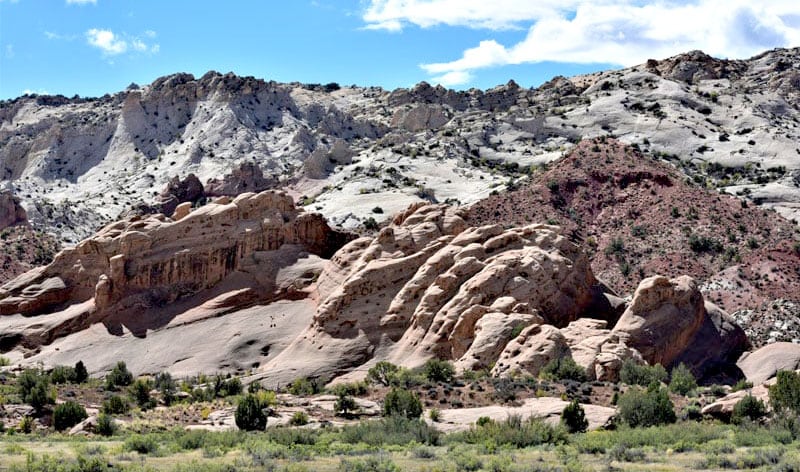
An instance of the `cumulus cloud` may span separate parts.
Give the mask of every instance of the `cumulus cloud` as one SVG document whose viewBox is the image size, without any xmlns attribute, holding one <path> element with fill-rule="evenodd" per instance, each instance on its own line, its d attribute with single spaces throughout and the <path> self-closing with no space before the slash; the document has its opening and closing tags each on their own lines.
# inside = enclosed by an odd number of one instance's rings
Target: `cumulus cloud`
<svg viewBox="0 0 800 472">
<path fill-rule="evenodd" d="M 99 49 L 107 56 L 113 56 L 122 54 L 130 51 L 156 53 L 161 49 L 158 44 L 149 45 L 139 38 L 116 34 L 110 30 L 92 28 L 86 32 L 86 36 L 88 44 Z M 144 35 L 150 38 L 154 37 L 155 33 L 148 30 Z"/>
<path fill-rule="evenodd" d="M 373 0 L 362 17 L 369 28 L 397 31 L 411 25 L 424 28 L 440 25 L 458 26 L 494 30 L 513 28 L 527 28 L 526 38 L 515 44 L 505 45 L 490 38 L 464 50 L 461 57 L 444 62 L 423 64 L 422 68 L 436 79 L 448 79 L 450 86 L 469 82 L 475 70 L 499 66 L 549 61 L 567 63 L 606 63 L 629 66 L 645 62 L 649 58 L 662 58 L 695 49 L 720 57 L 745 58 L 769 48 L 800 46 L 800 3 L 795 1 L 775 0 L 768 2 L 752 2 L 748 0 L 697 0 L 689 2 L 620 0 L 601 0 L 596 2 L 558 1 L 497 0 L 491 3 L 468 0 Z"/>
</svg>

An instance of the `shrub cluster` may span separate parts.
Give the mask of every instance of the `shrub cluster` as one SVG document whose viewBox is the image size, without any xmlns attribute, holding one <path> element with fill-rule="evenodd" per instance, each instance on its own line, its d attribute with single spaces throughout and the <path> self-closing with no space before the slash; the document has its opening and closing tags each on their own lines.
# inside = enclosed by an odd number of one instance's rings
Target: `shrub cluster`
<svg viewBox="0 0 800 472">
<path fill-rule="evenodd" d="M 645 390 L 637 388 L 632 388 L 619 397 L 618 406 L 620 418 L 631 427 L 644 427 L 676 422 L 676 416 L 673 403 L 669 398 L 668 392 L 658 384 L 654 382 Z"/>
<path fill-rule="evenodd" d="M 654 366 L 640 365 L 634 359 L 629 359 L 624 362 L 620 372 L 620 381 L 629 385 L 638 385 L 647 387 L 654 382 L 660 383 L 665 381 L 668 377 L 666 370 L 659 363 Z"/>
</svg>

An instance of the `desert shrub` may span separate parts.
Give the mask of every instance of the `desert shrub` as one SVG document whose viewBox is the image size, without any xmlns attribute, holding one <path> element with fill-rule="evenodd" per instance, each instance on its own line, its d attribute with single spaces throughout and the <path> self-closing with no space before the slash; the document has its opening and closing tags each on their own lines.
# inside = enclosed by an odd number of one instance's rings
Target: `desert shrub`
<svg viewBox="0 0 800 472">
<path fill-rule="evenodd" d="M 135 381 L 130 387 L 130 393 L 135 402 L 141 409 L 145 410 L 154 407 L 155 403 L 151 397 L 150 392 L 153 388 L 153 383 L 149 379 L 141 378 Z"/>
<path fill-rule="evenodd" d="M 54 367 L 50 373 L 50 379 L 53 384 L 63 384 L 74 381 L 76 377 L 74 368 L 69 366 L 59 365 Z"/>
<path fill-rule="evenodd" d="M 471 444 L 492 444 L 498 446 L 509 446 L 521 448 L 543 444 L 561 444 L 567 442 L 568 436 L 566 429 L 561 426 L 551 426 L 540 419 L 531 417 L 526 420 L 517 415 L 510 415 L 505 421 L 485 421 L 477 423 L 467 431 L 449 434 L 447 438 L 449 443 L 465 442 Z"/>
<path fill-rule="evenodd" d="M 645 454 L 643 450 L 638 448 L 631 448 L 623 444 L 616 444 L 609 452 L 609 456 L 614 460 L 622 462 L 641 462 L 645 460 Z"/>
<path fill-rule="evenodd" d="M 741 379 L 734 384 L 731 391 L 734 392 L 753 388 L 753 383 L 748 381 L 745 379 Z"/>
<path fill-rule="evenodd" d="M 747 395 L 735 404 L 731 417 L 731 422 L 738 425 L 745 421 L 756 421 L 765 416 L 767 412 L 764 402 L 750 395 Z"/>
<path fill-rule="evenodd" d="M 414 392 L 408 390 L 396 388 L 392 388 L 390 392 L 385 396 L 383 406 L 383 416 L 400 416 L 411 419 L 418 418 L 422 415 L 422 405 L 419 399 Z"/>
<path fill-rule="evenodd" d="M 55 400 L 54 392 L 51 390 L 49 376 L 36 369 L 25 369 L 17 378 L 17 388 L 21 401 L 29 404 L 39 412 L 46 404 L 53 404 Z"/>
<path fill-rule="evenodd" d="M 262 431 L 266 428 L 267 420 L 267 416 L 262 405 L 255 396 L 251 394 L 247 394 L 238 403 L 235 413 L 235 422 L 238 428 L 247 431 Z"/>
<path fill-rule="evenodd" d="M 584 432 L 588 427 L 588 422 L 585 416 L 584 410 L 577 400 L 573 400 L 563 409 L 561 416 L 561 424 L 565 426 L 570 433 Z"/>
<path fill-rule="evenodd" d="M 113 395 L 103 402 L 102 411 L 109 415 L 120 414 L 124 414 L 128 412 L 129 406 L 126 400 L 122 397 L 118 395 Z"/>
<path fill-rule="evenodd" d="M 688 367 L 685 364 L 681 363 L 672 369 L 669 387 L 670 391 L 684 396 L 697 387 L 696 379 Z"/>
<path fill-rule="evenodd" d="M 411 419 L 401 416 L 392 416 L 376 421 L 367 421 L 352 425 L 343 427 L 340 432 L 340 440 L 345 443 L 353 444 L 364 443 L 372 446 L 403 445 L 414 443 L 429 445 L 439 445 L 440 434 L 436 429 L 419 419 Z"/>
<path fill-rule="evenodd" d="M 770 403 L 774 410 L 778 411 L 783 410 L 790 410 L 796 414 L 800 414 L 800 373 L 796 373 L 791 371 L 778 371 L 776 383 L 769 388 L 769 397 Z"/>
<path fill-rule="evenodd" d="M 218 375 L 214 377 L 212 384 L 212 388 L 215 397 L 224 398 L 229 396 L 240 395 L 243 391 L 243 386 L 238 377 L 233 377 L 227 378 L 221 375 Z"/>
<path fill-rule="evenodd" d="M 412 388 L 423 384 L 426 382 L 426 378 L 424 374 L 415 369 L 400 368 L 392 377 L 390 382 L 392 386 L 404 388 Z"/>
<path fill-rule="evenodd" d="M 300 426 L 308 424 L 309 420 L 308 416 L 305 412 L 301 411 L 296 411 L 292 416 L 290 420 L 289 419 L 289 424 L 293 426 Z"/>
<path fill-rule="evenodd" d="M 53 424 L 56 430 L 61 431 L 77 424 L 87 418 L 87 413 L 83 406 L 75 402 L 70 400 L 56 406 L 53 412 Z"/>
<path fill-rule="evenodd" d="M 366 382 L 352 382 L 348 383 L 344 383 L 335 385 L 331 390 L 333 394 L 338 395 L 360 396 L 368 394 L 368 387 Z"/>
<path fill-rule="evenodd" d="M 542 368 L 541 375 L 544 378 L 550 380 L 572 380 L 580 382 L 586 381 L 587 377 L 585 369 L 577 364 L 572 357 L 565 356 L 551 360 Z"/>
<path fill-rule="evenodd" d="M 379 361 L 376 365 L 369 369 L 366 378 L 368 382 L 389 386 L 400 368 L 398 366 L 387 361 Z"/>
<path fill-rule="evenodd" d="M 158 451 L 159 446 L 159 442 L 156 436 L 151 434 L 146 435 L 138 434 L 133 434 L 126 439 L 122 447 L 124 451 L 137 452 L 140 454 L 152 454 Z"/>
<path fill-rule="evenodd" d="M 620 372 L 620 381 L 626 384 L 631 385 L 649 386 L 651 383 L 656 382 L 660 383 L 665 381 L 668 376 L 666 371 L 659 363 L 654 366 L 641 365 L 632 359 L 629 359 L 624 362 Z"/>
<path fill-rule="evenodd" d="M 439 422 L 441 418 L 441 411 L 435 408 L 432 408 L 429 412 L 429 419 L 434 422 Z"/>
<path fill-rule="evenodd" d="M 448 361 L 436 359 L 430 359 L 423 365 L 423 373 L 426 379 L 433 382 L 443 382 L 447 383 L 451 382 L 455 374 L 455 370 L 452 364 Z"/>
<path fill-rule="evenodd" d="M 19 431 L 23 433 L 28 434 L 32 432 L 35 425 L 33 417 L 27 415 L 22 418 L 17 427 Z"/>
<path fill-rule="evenodd" d="M 154 386 L 159 392 L 163 401 L 166 405 L 170 405 L 174 401 L 177 388 L 176 384 L 171 375 L 167 372 L 161 372 L 154 377 Z"/>
<path fill-rule="evenodd" d="M 381 456 L 371 456 L 364 459 L 341 459 L 337 470 L 340 472 L 399 472 L 402 470 L 392 461 L 387 457 Z"/>
<path fill-rule="evenodd" d="M 652 383 L 647 390 L 632 388 L 619 397 L 618 406 L 620 418 L 628 425 L 632 427 L 644 427 L 676 422 L 676 417 L 673 404 L 669 398 L 667 391 L 656 383 Z"/>
<path fill-rule="evenodd" d="M 322 383 L 316 379 L 300 378 L 294 380 L 288 388 L 289 392 L 294 395 L 301 396 L 312 395 L 320 393 L 322 390 Z"/>
<path fill-rule="evenodd" d="M 337 416 L 348 417 L 352 415 L 358 408 L 358 406 L 354 399 L 349 395 L 343 393 L 338 395 L 337 399 L 334 405 L 334 411 Z"/>
<path fill-rule="evenodd" d="M 87 381 L 89 377 L 88 372 L 83 362 L 80 360 L 74 365 L 74 382 L 79 384 Z"/>
<path fill-rule="evenodd" d="M 133 381 L 133 375 L 127 368 L 126 363 L 120 360 L 112 369 L 106 377 L 106 390 L 115 390 L 120 387 L 132 385 Z"/>
<path fill-rule="evenodd" d="M 97 418 L 97 424 L 95 429 L 96 433 L 105 436 L 111 436 L 116 433 L 117 427 L 112 417 L 105 413 L 100 413 Z"/>
</svg>

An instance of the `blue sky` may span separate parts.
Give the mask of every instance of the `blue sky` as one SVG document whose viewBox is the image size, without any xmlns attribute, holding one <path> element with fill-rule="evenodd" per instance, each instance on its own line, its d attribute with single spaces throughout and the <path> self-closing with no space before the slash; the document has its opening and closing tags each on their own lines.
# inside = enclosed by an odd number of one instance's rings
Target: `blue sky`
<svg viewBox="0 0 800 472">
<path fill-rule="evenodd" d="M 691 2 L 624 0 L 581 1 L 577 0 L 323 0 L 202 2 L 185 0 L 0 0 L 0 99 L 12 98 L 28 92 L 88 96 L 117 92 L 132 82 L 146 84 L 163 75 L 185 71 L 199 76 L 209 70 L 256 76 L 267 80 L 372 85 L 388 88 L 408 87 L 423 80 L 457 88 L 487 88 L 512 79 L 525 86 L 535 86 L 556 75 L 570 75 L 640 63 L 650 57 L 661 58 L 696 48 L 721 57 L 747 57 L 770 47 L 800 46 L 800 2 L 778 0 L 756 3 L 743 0 L 699 0 Z"/>
</svg>

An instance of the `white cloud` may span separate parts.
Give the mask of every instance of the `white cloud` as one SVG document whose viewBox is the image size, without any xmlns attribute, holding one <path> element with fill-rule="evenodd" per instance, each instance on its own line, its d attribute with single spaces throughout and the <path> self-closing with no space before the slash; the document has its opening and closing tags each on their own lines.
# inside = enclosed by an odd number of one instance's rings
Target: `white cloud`
<svg viewBox="0 0 800 472">
<path fill-rule="evenodd" d="M 110 30 L 92 28 L 85 33 L 89 44 L 102 50 L 105 55 L 116 55 L 124 53 L 128 50 L 128 43 L 124 40 L 121 39 Z"/>
<path fill-rule="evenodd" d="M 372 0 L 363 15 L 368 28 L 374 29 L 399 30 L 410 24 L 425 28 L 442 24 L 452 26 L 463 26 L 486 29 L 510 29 L 555 13 L 568 11 L 583 2 L 579 0 L 495 0 L 491 1 L 481 0 Z"/>
<path fill-rule="evenodd" d="M 752 2 L 748 0 L 695 0 L 691 2 L 623 0 L 600 0 L 595 2 L 559 1 L 497 0 L 491 3 L 468 0 L 373 0 L 362 17 L 369 28 L 399 31 L 410 24 L 425 28 L 440 25 L 462 26 L 494 30 L 513 27 L 528 27 L 526 38 L 515 44 L 504 45 L 493 39 L 483 40 L 476 46 L 465 49 L 461 57 L 450 61 L 420 65 L 424 70 L 443 83 L 471 76 L 476 69 L 546 61 L 566 63 L 607 63 L 629 66 L 645 62 L 649 58 L 664 58 L 696 48 L 718 57 L 745 58 L 769 48 L 800 46 L 800 2 L 785 0 L 772 0 L 768 2 Z"/>
<path fill-rule="evenodd" d="M 23 90 L 22 95 L 49 95 L 49 93 L 47 90 L 43 89 L 31 90 L 33 89 L 27 89 Z"/>
<path fill-rule="evenodd" d="M 126 35 L 118 35 L 110 30 L 92 28 L 86 32 L 87 43 L 99 49 L 107 56 L 112 56 L 122 54 L 130 50 L 130 51 L 155 54 L 160 51 L 160 46 L 156 44 L 149 45 L 144 41 L 138 37 L 129 37 Z M 151 38 L 155 36 L 155 32 L 148 30 L 144 35 Z M 50 37 L 49 33 L 44 33 Z"/>
<path fill-rule="evenodd" d="M 98 0 L 66 0 L 67 5 L 75 4 L 79 5 L 92 4 L 96 4 Z"/>
</svg>

